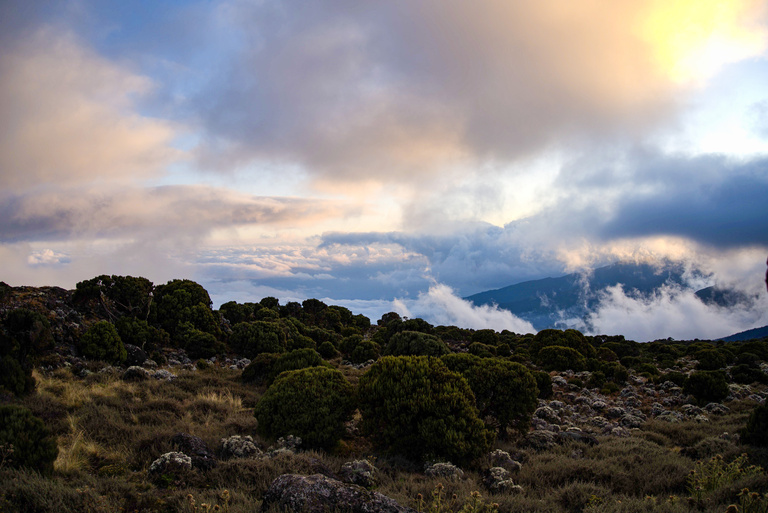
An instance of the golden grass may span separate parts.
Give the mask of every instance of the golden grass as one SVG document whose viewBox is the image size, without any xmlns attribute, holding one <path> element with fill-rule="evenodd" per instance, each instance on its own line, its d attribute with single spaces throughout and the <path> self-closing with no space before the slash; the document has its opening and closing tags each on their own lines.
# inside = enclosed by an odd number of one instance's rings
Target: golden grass
<svg viewBox="0 0 768 513">
<path fill-rule="evenodd" d="M 208 401 L 226 406 L 228 408 L 234 412 L 244 411 L 243 402 L 242 397 L 235 395 L 230 389 L 226 389 L 223 391 L 212 390 L 205 392 L 201 392 L 197 394 L 196 398 L 200 400 Z"/>
</svg>

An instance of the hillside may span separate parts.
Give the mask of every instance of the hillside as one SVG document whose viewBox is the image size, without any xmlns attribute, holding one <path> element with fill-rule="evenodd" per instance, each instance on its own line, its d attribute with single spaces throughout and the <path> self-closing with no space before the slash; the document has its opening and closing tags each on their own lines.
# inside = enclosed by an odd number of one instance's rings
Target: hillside
<svg viewBox="0 0 768 513">
<path fill-rule="evenodd" d="M 579 318 L 586 321 L 586 317 L 598 304 L 601 290 L 621 283 L 627 293 L 642 296 L 652 293 L 665 284 L 682 284 L 684 268 L 679 264 L 667 263 L 660 267 L 647 264 L 619 263 L 595 269 L 591 274 L 573 273 L 559 277 L 527 281 L 498 289 L 479 293 L 463 298 L 477 305 L 496 305 L 532 323 L 537 330 L 562 327 L 562 319 Z M 723 303 L 742 300 L 733 293 L 717 290 L 710 287 L 696 294 L 705 302 Z"/>
<path fill-rule="evenodd" d="M 376 321 L 315 299 L 283 304 L 271 296 L 252 303 L 227 302 L 215 311 L 203 286 L 186 279 L 155 285 L 143 278 L 104 275 L 81 282 L 73 292 L 53 287 L 0 287 L 0 511 L 38 512 L 313 511 L 383 511 L 591 513 L 725 511 L 730 503 L 745 508 L 743 488 L 760 493 L 751 505 L 768 508 L 768 480 L 764 430 L 768 409 L 759 406 L 768 398 L 768 339 L 739 342 L 663 341 L 641 344 L 616 336 L 589 337 L 574 330 L 545 330 L 533 335 L 432 325 L 421 319 L 404 319 L 392 311 Z M 727 474 L 713 482 L 706 476 Z"/>
</svg>

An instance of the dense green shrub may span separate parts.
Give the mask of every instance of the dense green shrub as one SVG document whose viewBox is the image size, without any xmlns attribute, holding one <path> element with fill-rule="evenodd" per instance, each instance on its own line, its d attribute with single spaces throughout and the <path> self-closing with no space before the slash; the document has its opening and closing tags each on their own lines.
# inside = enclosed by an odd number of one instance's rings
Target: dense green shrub
<svg viewBox="0 0 768 513">
<path fill-rule="evenodd" d="M 325 341 L 317 348 L 317 352 L 326 360 L 335 358 L 335 357 L 339 356 L 339 352 L 331 341 Z"/>
<path fill-rule="evenodd" d="M 28 409 L 17 405 L 1 405 L 0 410 L 0 446 L 6 446 L 11 445 L 13 450 L 10 461 L 10 466 L 18 468 L 24 467 L 44 473 L 50 473 L 53 469 L 53 464 L 58 454 L 58 448 L 55 439 L 41 420 L 33 415 Z"/>
<path fill-rule="evenodd" d="M 491 329 L 482 329 L 474 332 L 471 337 L 471 341 L 474 342 L 479 343 L 490 346 L 497 346 L 499 343 L 499 334 L 495 330 Z"/>
<path fill-rule="evenodd" d="M 88 329 L 81 337 L 78 343 L 78 348 L 80 352 L 84 357 L 108 362 L 118 364 L 124 362 L 127 356 L 127 353 L 123 343 L 114 325 L 106 321 L 101 321 L 92 325 Z"/>
<path fill-rule="evenodd" d="M 88 301 L 97 301 L 102 308 L 111 316 L 115 314 L 146 317 L 153 299 L 154 284 L 146 278 L 140 277 L 110 275 L 102 275 L 77 283 L 73 301 L 77 303 Z"/>
<path fill-rule="evenodd" d="M 662 383 L 668 381 L 670 381 L 681 388 L 684 385 L 687 375 L 681 372 L 673 371 L 661 375 L 657 378 L 656 382 Z"/>
<path fill-rule="evenodd" d="M 208 358 L 224 352 L 227 347 L 213 335 L 196 329 L 192 329 L 186 333 L 185 337 L 184 348 L 191 359 Z"/>
<path fill-rule="evenodd" d="M 763 404 L 756 407 L 749 416 L 747 423 L 741 434 L 741 438 L 743 442 L 752 445 L 762 447 L 768 446 L 768 405 Z"/>
<path fill-rule="evenodd" d="M 641 363 L 633 368 L 639 373 L 647 373 L 651 375 L 655 376 L 660 374 L 658 369 L 655 364 L 649 363 Z"/>
<path fill-rule="evenodd" d="M 543 348 L 550 346 L 568 347 L 577 351 L 585 358 L 595 357 L 597 353 L 595 349 L 583 334 L 574 329 L 568 329 L 563 331 L 554 329 L 547 329 L 537 332 L 529 346 L 529 351 L 535 358 Z"/>
<path fill-rule="evenodd" d="M 604 373 L 607 379 L 615 383 L 620 384 L 626 383 L 629 377 L 629 373 L 627 369 L 618 362 L 609 362 L 602 365 L 601 364 L 600 371 Z"/>
<path fill-rule="evenodd" d="M 211 308 L 212 303 L 208 292 L 199 284 L 190 280 L 172 280 L 166 284 L 155 287 L 155 300 L 152 304 L 150 312 L 150 321 L 155 325 L 165 330 L 176 343 L 180 343 L 185 331 L 189 329 L 187 323 L 191 324 L 193 328 L 220 337 L 219 318 L 213 312 Z"/>
<path fill-rule="evenodd" d="M 768 383 L 768 376 L 758 368 L 753 367 L 747 364 L 739 364 L 730 368 L 729 372 L 733 381 L 740 384 L 750 384 L 755 382 L 762 383 Z"/>
<path fill-rule="evenodd" d="M 547 372 L 541 371 L 534 371 L 532 374 L 536 382 L 537 387 L 539 391 L 538 397 L 542 399 L 547 399 L 553 396 L 552 380 L 550 376 Z"/>
<path fill-rule="evenodd" d="M 697 369 L 702 370 L 708 370 L 710 371 L 720 369 L 727 365 L 727 360 L 724 354 L 717 350 L 711 349 L 705 349 L 696 352 L 693 356 L 698 362 Z"/>
<path fill-rule="evenodd" d="M 548 371 L 563 371 L 568 370 L 581 371 L 585 369 L 586 363 L 586 359 L 575 349 L 568 347 L 551 345 L 543 348 L 539 351 L 537 358 L 537 364 Z"/>
<path fill-rule="evenodd" d="M 482 358 L 493 358 L 495 355 L 495 347 L 484 344 L 477 342 L 473 342 L 475 343 L 470 344 L 468 348 L 469 353 L 478 356 Z"/>
<path fill-rule="evenodd" d="M 35 388 L 35 380 L 32 376 L 31 372 L 31 368 L 24 369 L 17 359 L 11 356 L 0 356 L 0 391 L 4 390 L 16 395 L 22 395 L 32 392 Z"/>
<path fill-rule="evenodd" d="M 232 350 L 238 354 L 249 358 L 253 358 L 257 355 L 263 353 L 280 353 L 286 350 L 286 337 L 280 325 L 275 322 L 255 321 L 253 322 L 240 323 L 234 326 L 232 334 L 229 340 L 229 344 Z"/>
<path fill-rule="evenodd" d="M 486 452 L 490 447 L 493 437 L 493 433 L 485 428 L 474 405 L 474 397 L 468 383 L 460 374 L 450 371 L 440 359 L 422 356 L 404 357 L 383 357 L 368 370 L 360 379 L 358 391 L 360 409 L 362 416 L 362 429 L 381 450 L 423 461 L 429 458 L 447 458 L 454 463 L 464 463 Z"/>
<path fill-rule="evenodd" d="M 242 381 L 246 383 L 251 383 L 262 384 L 266 382 L 275 363 L 279 359 L 281 355 L 280 353 L 259 353 L 243 370 L 241 377 Z"/>
<path fill-rule="evenodd" d="M 439 356 L 450 353 L 450 348 L 436 336 L 416 331 L 402 331 L 392 336 L 389 341 L 383 352 L 384 355 L 399 356 Z"/>
<path fill-rule="evenodd" d="M 308 447 L 329 448 L 335 445 L 344 433 L 344 425 L 351 417 L 355 407 L 353 388 L 339 371 L 325 367 L 313 367 L 286 372 L 280 375 L 268 389 L 255 408 L 255 415 L 258 421 L 258 430 L 262 435 L 274 438 L 291 434 L 302 438 L 303 444 Z"/>
<path fill-rule="evenodd" d="M 683 387 L 683 391 L 687 394 L 693 395 L 696 401 L 702 405 L 712 402 L 718 402 L 728 396 L 729 392 L 725 372 L 721 371 L 694 371 L 685 381 Z"/>
<path fill-rule="evenodd" d="M 586 384 L 586 387 L 591 389 L 594 388 L 601 389 L 604 385 L 606 381 L 605 373 L 601 371 L 595 371 L 591 373 L 591 374 Z"/>
<path fill-rule="evenodd" d="M 115 326 L 124 344 L 130 344 L 139 347 L 147 352 L 151 352 L 159 348 L 170 346 L 170 335 L 164 330 L 151 325 L 147 321 L 126 316 L 119 319 L 115 322 Z"/>
<path fill-rule="evenodd" d="M 219 311 L 222 316 L 229 321 L 232 326 L 242 322 L 247 322 L 255 320 L 254 317 L 256 311 L 263 307 L 257 303 L 247 303 L 241 304 L 234 301 L 229 301 L 220 306 Z"/>
<path fill-rule="evenodd" d="M 282 372 L 318 366 L 323 366 L 330 367 L 314 349 L 298 349 L 282 355 L 275 361 L 268 373 L 267 378 L 267 384 L 272 383 Z"/>
<path fill-rule="evenodd" d="M 349 355 L 350 361 L 354 363 L 363 363 L 370 360 L 376 360 L 380 355 L 380 346 L 371 340 L 364 340 L 357 344 Z"/>
</svg>

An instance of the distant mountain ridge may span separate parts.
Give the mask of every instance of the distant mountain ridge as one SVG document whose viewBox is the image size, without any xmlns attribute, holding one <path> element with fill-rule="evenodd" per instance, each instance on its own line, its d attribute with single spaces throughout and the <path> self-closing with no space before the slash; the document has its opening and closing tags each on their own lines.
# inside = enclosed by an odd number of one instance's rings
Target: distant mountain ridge
<svg viewBox="0 0 768 513">
<path fill-rule="evenodd" d="M 595 269 L 590 273 L 574 273 L 556 278 L 547 278 L 523 282 L 498 289 L 479 293 L 463 298 L 477 305 L 495 305 L 531 322 L 536 329 L 566 327 L 564 320 L 577 318 L 586 322 L 588 316 L 598 306 L 601 290 L 621 284 L 627 293 L 644 296 L 652 293 L 666 284 L 682 285 L 684 281 L 683 276 L 685 270 L 681 264 L 665 262 L 658 266 L 648 264 L 619 262 L 607 266 Z M 723 303 L 734 300 L 735 296 L 710 287 L 701 291 L 700 299 L 706 303 L 712 302 Z"/>
</svg>

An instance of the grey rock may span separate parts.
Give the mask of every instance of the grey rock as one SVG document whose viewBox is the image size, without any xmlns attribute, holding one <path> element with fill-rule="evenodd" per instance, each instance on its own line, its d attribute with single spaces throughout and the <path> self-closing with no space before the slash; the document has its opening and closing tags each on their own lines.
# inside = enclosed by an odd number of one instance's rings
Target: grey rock
<svg viewBox="0 0 768 513">
<path fill-rule="evenodd" d="M 231 458 L 250 458 L 257 457 L 262 454 L 262 452 L 255 443 L 251 436 L 246 436 L 234 435 L 232 436 L 221 439 L 221 451 L 222 457 L 226 459 Z"/>
<path fill-rule="evenodd" d="M 605 410 L 604 416 L 609 419 L 616 419 L 620 418 L 626 414 L 626 412 L 623 408 L 617 407 L 610 407 Z"/>
<path fill-rule="evenodd" d="M 449 462 L 439 462 L 426 466 L 424 474 L 430 477 L 439 477 L 454 481 L 461 480 L 464 476 L 464 472 L 459 468 Z"/>
<path fill-rule="evenodd" d="M 208 470 L 217 466 L 217 461 L 214 453 L 210 450 L 205 442 L 199 437 L 184 433 L 178 433 L 171 438 L 171 443 L 177 447 L 179 451 L 187 455 L 191 458 L 193 467 L 202 470 Z"/>
<path fill-rule="evenodd" d="M 276 506 L 282 510 L 299 513 L 321 513 L 338 510 L 353 513 L 416 513 L 413 509 L 399 505 L 392 499 L 377 492 L 370 491 L 358 485 L 346 484 L 319 474 L 304 476 L 293 474 L 283 474 L 273 481 L 264 496 L 262 503 L 262 512 L 268 511 L 271 507 Z"/>
<path fill-rule="evenodd" d="M 362 459 L 344 463 L 341 468 L 340 473 L 341 478 L 344 482 L 362 486 L 366 488 L 372 488 L 376 483 L 375 475 L 377 468 L 366 459 Z"/>
<path fill-rule="evenodd" d="M 145 351 L 139 347 L 131 344 L 123 344 L 126 350 L 127 356 L 125 361 L 125 365 L 130 366 L 140 366 L 146 361 L 148 357 Z"/>
<path fill-rule="evenodd" d="M 150 379 L 150 374 L 147 370 L 142 367 L 136 366 L 135 365 L 127 368 L 123 373 L 121 377 L 122 381 L 144 381 Z"/>
</svg>

